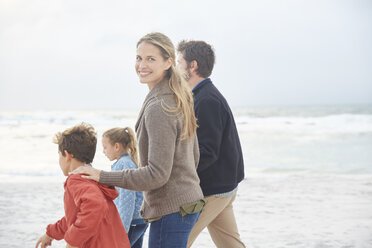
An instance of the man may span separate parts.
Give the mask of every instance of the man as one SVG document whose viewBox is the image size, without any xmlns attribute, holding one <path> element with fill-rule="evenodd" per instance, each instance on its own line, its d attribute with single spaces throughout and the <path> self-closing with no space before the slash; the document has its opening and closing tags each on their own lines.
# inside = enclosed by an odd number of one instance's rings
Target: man
<svg viewBox="0 0 372 248">
<path fill-rule="evenodd" d="M 190 247 L 202 230 L 207 227 L 213 241 L 217 247 L 246 247 L 240 239 L 232 205 L 235 199 L 238 185 L 244 178 L 244 167 L 241 147 L 233 115 L 227 102 L 223 96 L 213 84 L 209 77 L 212 72 L 215 61 L 214 51 L 210 45 L 202 41 L 181 41 L 178 46 L 178 68 L 189 85 L 192 89 L 194 96 L 194 107 L 199 126 L 197 131 L 200 153 L 200 162 L 197 170 L 200 180 L 200 185 L 208 202 L 200 216 L 198 221 L 191 231 L 187 246 Z"/>
</svg>

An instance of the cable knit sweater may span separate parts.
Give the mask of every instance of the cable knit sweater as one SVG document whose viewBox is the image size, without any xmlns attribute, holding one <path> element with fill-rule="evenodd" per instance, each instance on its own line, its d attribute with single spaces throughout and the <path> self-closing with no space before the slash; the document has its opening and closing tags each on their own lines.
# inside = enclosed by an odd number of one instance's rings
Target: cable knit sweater
<svg viewBox="0 0 372 248">
<path fill-rule="evenodd" d="M 137 191 L 144 191 L 144 200 L 141 211 L 141 216 L 146 219 L 158 217 L 180 211 L 180 206 L 197 201 L 203 198 L 203 194 L 199 185 L 199 179 L 196 170 L 199 160 L 199 150 L 196 135 L 191 139 L 180 140 L 183 126 L 183 119 L 181 115 L 176 113 L 168 112 L 163 108 L 174 109 L 176 106 L 175 97 L 169 86 L 168 80 L 164 80 L 156 85 L 149 93 L 145 99 L 136 124 L 136 129 L 139 148 L 140 162 L 141 168 L 129 170 L 124 170 L 120 172 L 106 172 L 102 171 L 100 175 L 100 183 L 124 188 Z"/>
</svg>

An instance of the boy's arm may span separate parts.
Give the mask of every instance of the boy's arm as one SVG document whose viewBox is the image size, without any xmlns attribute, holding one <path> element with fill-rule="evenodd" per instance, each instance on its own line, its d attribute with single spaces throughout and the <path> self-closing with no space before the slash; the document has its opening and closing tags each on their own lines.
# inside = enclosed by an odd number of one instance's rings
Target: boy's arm
<svg viewBox="0 0 372 248">
<path fill-rule="evenodd" d="M 46 234 L 50 237 L 54 239 L 59 240 L 63 239 L 66 231 L 67 229 L 67 222 L 65 217 L 64 217 L 58 221 L 54 224 L 51 224 L 47 226 Z"/>
<path fill-rule="evenodd" d="M 80 177 L 73 177 L 69 178 L 67 186 L 68 189 L 71 193 L 78 210 L 75 222 L 71 225 L 70 225 L 65 233 L 64 239 L 70 246 L 74 246 L 81 247 L 86 241 L 97 233 L 99 224 L 102 220 L 106 213 L 108 208 L 105 200 L 100 189 L 94 184 L 90 183 L 83 179 L 79 176 Z"/>
</svg>

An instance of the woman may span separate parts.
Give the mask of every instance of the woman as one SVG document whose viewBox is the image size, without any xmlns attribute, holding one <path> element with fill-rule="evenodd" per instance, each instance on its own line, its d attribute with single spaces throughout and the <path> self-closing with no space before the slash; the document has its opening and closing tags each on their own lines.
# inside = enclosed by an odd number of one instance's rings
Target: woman
<svg viewBox="0 0 372 248">
<path fill-rule="evenodd" d="M 186 247 L 188 236 L 199 215 L 202 208 L 205 204 L 196 171 L 199 158 L 198 143 L 196 137 L 196 120 L 193 108 L 193 100 L 190 90 L 175 69 L 175 49 L 169 38 L 162 33 L 150 33 L 140 39 L 137 45 L 137 54 L 135 68 L 141 83 L 147 84 L 150 91 L 146 97 L 139 115 L 136 125 L 141 168 L 131 170 L 125 170 L 118 172 L 109 172 L 101 171 L 88 167 L 80 167 L 75 173 L 87 174 L 86 178 L 92 179 L 103 184 L 144 192 L 144 200 L 141 211 L 141 216 L 151 224 L 149 238 L 149 247 Z"/>
</svg>

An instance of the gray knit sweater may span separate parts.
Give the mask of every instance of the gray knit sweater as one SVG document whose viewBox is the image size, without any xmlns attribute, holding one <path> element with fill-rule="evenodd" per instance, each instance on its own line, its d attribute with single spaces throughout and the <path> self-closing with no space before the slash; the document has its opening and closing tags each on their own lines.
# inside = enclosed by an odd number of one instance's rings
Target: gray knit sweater
<svg viewBox="0 0 372 248">
<path fill-rule="evenodd" d="M 199 152 L 196 134 L 192 139 L 180 140 L 183 124 L 183 119 L 180 114 L 165 111 L 163 107 L 174 109 L 176 105 L 174 95 L 174 93 L 169 89 L 168 80 L 164 80 L 156 85 L 149 93 L 145 99 L 136 124 L 136 129 L 139 147 L 140 163 L 140 168 L 115 172 L 108 172 L 102 171 L 99 182 L 103 184 L 125 188 L 130 190 L 143 191 L 144 195 L 144 199 L 141 211 L 141 216 L 146 219 L 159 217 L 165 215 L 180 211 L 180 206 L 197 201 L 203 198 L 203 194 L 199 185 L 199 179 L 196 170 L 199 159 Z"/>
</svg>

